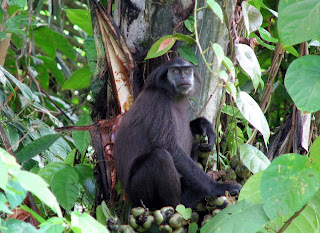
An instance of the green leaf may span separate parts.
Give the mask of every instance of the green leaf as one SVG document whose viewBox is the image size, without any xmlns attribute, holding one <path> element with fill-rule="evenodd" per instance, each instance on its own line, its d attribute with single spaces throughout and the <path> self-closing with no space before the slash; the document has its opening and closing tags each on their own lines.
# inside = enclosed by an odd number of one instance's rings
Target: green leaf
<svg viewBox="0 0 320 233">
<path fill-rule="evenodd" d="M 65 81 L 65 77 L 63 73 L 57 66 L 57 62 L 51 58 L 50 57 L 42 56 L 38 56 L 36 57 L 40 59 L 44 62 L 43 66 L 46 70 L 50 72 L 52 77 L 54 77 L 57 83 L 62 86 L 63 85 Z"/>
<path fill-rule="evenodd" d="M 7 34 L 8 33 L 2 32 L 0 32 L 0 39 L 10 38 L 9 37 Z"/>
<path fill-rule="evenodd" d="M 189 17 L 188 19 L 184 21 L 185 26 L 192 34 L 194 31 L 194 18 L 193 16 L 189 16 Z"/>
<path fill-rule="evenodd" d="M 16 177 L 22 186 L 22 187 L 31 192 L 35 195 L 44 203 L 48 206 L 60 217 L 62 217 L 62 213 L 56 198 L 49 189 L 47 184 L 39 175 L 31 173 L 32 172 L 21 171 Z"/>
<path fill-rule="evenodd" d="M 95 74 L 95 72 L 99 72 L 101 69 L 101 67 L 97 67 L 97 51 L 95 43 L 95 40 L 93 36 L 89 36 L 91 37 L 87 37 L 84 41 L 84 50 L 86 51 L 86 55 L 88 63 L 88 65 L 90 68 L 92 74 Z M 101 53 L 105 54 L 104 53 L 103 50 Z"/>
<path fill-rule="evenodd" d="M 296 154 L 285 154 L 276 158 L 264 172 L 261 179 L 261 198 L 264 205 L 264 210 L 270 219 L 274 219 L 277 217 L 287 215 L 291 215 L 302 208 L 319 190 L 320 169 L 317 164 L 312 162 L 308 157 Z"/>
<path fill-rule="evenodd" d="M 89 131 L 74 131 L 72 132 L 72 136 L 75 145 L 82 155 L 84 155 L 87 149 L 91 142 L 91 137 Z M 87 126 L 91 124 L 92 122 L 91 117 L 88 115 L 83 115 L 76 124 L 76 126 Z"/>
<path fill-rule="evenodd" d="M 287 46 L 286 45 L 285 50 L 296 57 L 300 57 L 300 56 L 296 49 L 292 46 Z"/>
<path fill-rule="evenodd" d="M 223 14 L 222 10 L 219 4 L 214 0 L 207 0 L 206 2 L 208 6 L 213 12 L 218 17 L 223 24 L 223 20 L 224 22 L 223 18 L 224 20 Z"/>
<path fill-rule="evenodd" d="M 313 143 L 312 143 L 309 154 L 310 159 L 311 159 L 315 162 L 320 166 L 320 138 L 319 135 Z"/>
<path fill-rule="evenodd" d="M 240 147 L 240 155 L 241 159 L 248 169 L 254 174 L 255 174 L 266 169 L 270 164 L 270 162 L 266 156 L 259 150 L 255 147 L 251 145 L 247 144 L 242 144 Z"/>
<path fill-rule="evenodd" d="M 317 0 L 298 0 L 300 1 L 292 0 L 281 0 L 279 3 L 279 10 L 278 27 L 279 35 L 281 42 L 287 45 L 292 45 L 296 44 L 313 39 L 316 39 L 320 37 L 320 28 L 318 24 L 320 21 L 320 2 Z"/>
<path fill-rule="evenodd" d="M 35 140 L 28 144 L 17 153 L 17 159 L 19 162 L 20 163 L 22 162 L 30 159 L 38 154 L 39 154 L 43 152 L 49 148 L 59 137 L 60 139 L 60 135 L 56 134 L 52 134 L 50 135 L 46 135 L 42 137 Z"/>
<path fill-rule="evenodd" d="M 252 204 L 245 200 L 239 202 L 232 206 L 229 206 L 221 211 L 204 226 L 200 230 L 201 233 L 220 233 L 218 232 L 225 233 L 229 232 L 246 233 L 255 233 L 265 225 L 269 220 L 265 213 L 263 209 L 263 204 Z"/>
<path fill-rule="evenodd" d="M 90 86 L 90 82 L 92 74 L 88 65 L 85 66 L 75 71 L 67 80 L 64 84 L 62 88 L 62 90 L 81 89 L 83 89 Z"/>
<path fill-rule="evenodd" d="M 68 166 L 56 173 L 52 179 L 52 183 L 51 187 L 53 192 L 57 198 L 58 201 L 63 208 L 68 211 L 69 210 L 73 207 L 80 193 L 80 188 L 78 175 L 76 171 L 73 167 Z"/>
<path fill-rule="evenodd" d="M 198 224 L 196 222 L 192 222 L 191 224 L 190 222 L 188 229 L 188 233 L 197 233 L 198 231 Z"/>
<path fill-rule="evenodd" d="M 185 208 L 185 206 L 181 204 L 180 204 L 176 206 L 176 211 L 182 215 L 185 220 L 187 220 L 191 218 L 192 210 L 191 208 Z"/>
<path fill-rule="evenodd" d="M 252 81 L 254 86 L 255 90 L 258 88 L 261 78 L 261 71 L 259 63 L 257 58 L 254 52 L 250 46 L 243 44 L 238 44 L 235 46 L 236 50 L 236 57 L 242 69 L 248 74 Z"/>
<path fill-rule="evenodd" d="M 27 2 L 27 0 L 8 0 L 7 2 L 9 6 L 11 6 L 15 5 L 21 7 L 19 8 L 24 8 L 26 6 Z"/>
<path fill-rule="evenodd" d="M 91 19 L 89 10 L 75 9 L 67 9 L 66 11 L 68 19 L 74 24 L 77 25 L 90 36 L 92 36 L 93 35 Z"/>
<path fill-rule="evenodd" d="M 260 195 L 261 191 L 260 192 L 261 178 L 264 171 L 260 171 L 249 178 L 249 179 L 243 186 L 239 195 L 238 201 L 244 200 L 245 199 L 249 201 L 250 203 L 257 204 L 261 203 L 261 199 Z"/>
<path fill-rule="evenodd" d="M 162 55 L 169 51 L 175 43 L 176 42 L 176 38 L 172 35 L 168 35 L 168 36 L 163 37 L 158 40 L 153 44 L 148 53 L 145 59 L 145 60 L 161 56 Z"/>
<path fill-rule="evenodd" d="M 39 233 L 39 231 L 33 226 L 29 223 L 15 219 L 7 219 L 9 220 L 5 221 L 5 225 L 4 223 L 3 225 L 1 221 L 1 233 Z"/>
<path fill-rule="evenodd" d="M 55 59 L 57 49 L 58 49 L 72 60 L 75 60 L 75 52 L 73 48 L 65 36 L 57 32 L 56 32 L 50 28 L 43 26 L 41 27 L 37 27 L 33 32 L 34 39 L 35 43 L 36 46 L 40 48 L 50 57 L 54 59 Z"/>
<path fill-rule="evenodd" d="M 95 181 L 93 168 L 87 165 L 83 164 L 78 164 L 73 168 L 75 168 L 78 174 L 79 180 L 80 183 L 87 193 L 88 199 L 93 202 L 94 202 L 95 190 L 96 186 L 95 185 Z"/>
<path fill-rule="evenodd" d="M 39 171 L 38 174 L 39 175 L 44 179 L 45 179 L 46 182 L 51 185 L 52 181 L 53 178 L 55 174 L 61 170 L 66 167 L 68 167 L 68 165 L 62 162 L 52 162 L 48 164 Z"/>
<path fill-rule="evenodd" d="M 270 50 L 275 50 L 275 46 L 273 45 L 268 44 L 266 43 L 262 40 L 261 40 L 259 36 L 258 36 L 254 33 L 250 33 L 249 36 L 249 38 L 256 38 L 258 43 L 263 46 Z"/>
<path fill-rule="evenodd" d="M 5 75 L 7 77 L 13 82 L 14 82 L 16 86 L 20 89 L 23 95 L 27 100 L 31 101 L 35 98 L 30 88 L 21 82 L 8 72 L 5 68 L 0 65 L 0 71 L 2 71 Z"/>
<path fill-rule="evenodd" d="M 218 62 L 218 67 L 220 67 L 220 65 L 224 58 L 225 57 L 223 49 L 219 44 L 215 43 L 213 43 L 212 46 L 212 48 L 217 58 Z"/>
<path fill-rule="evenodd" d="M 8 202 L 8 201 L 6 197 L 3 193 L 0 193 L 0 212 L 3 212 L 9 214 L 13 214 L 13 212 L 9 209 L 7 204 Z M 1 227 L 1 223 L 0 225 Z"/>
<path fill-rule="evenodd" d="M 26 26 L 28 23 L 28 17 L 25 15 L 18 15 L 11 17 L 7 20 L 6 20 L 5 24 L 6 32 L 10 32 L 18 34 L 25 36 L 26 34 L 25 30 L 20 29 L 21 25 L 22 25 Z"/>
<path fill-rule="evenodd" d="M 244 22 L 248 35 L 252 32 L 256 31 L 262 24 L 263 18 L 259 10 L 245 1 L 243 1 L 241 5 L 244 19 Z"/>
<path fill-rule="evenodd" d="M 8 172 L 8 168 L 7 168 L 6 164 L 2 163 L 1 159 L 0 162 L 0 188 L 4 188 L 8 182 L 9 178 Z"/>
<path fill-rule="evenodd" d="M 222 62 L 222 63 L 224 66 L 228 71 L 231 75 L 233 77 L 235 77 L 235 70 L 234 66 L 232 62 L 229 58 L 224 56 Z"/>
<path fill-rule="evenodd" d="M 15 179 L 10 179 L 7 184 L 5 188 L 3 188 L 6 196 L 10 204 L 11 209 L 13 209 L 17 206 L 22 203 L 22 201 L 26 198 L 27 194 L 27 190 L 24 189 L 20 183 L 20 182 Z"/>
<path fill-rule="evenodd" d="M 191 45 L 195 43 L 195 39 L 192 38 L 192 37 L 179 33 L 175 33 L 174 36 L 176 39 L 177 40 L 181 41 L 185 41 L 187 45 Z"/>
<path fill-rule="evenodd" d="M 261 27 L 259 27 L 258 30 L 260 34 L 261 38 L 269 42 L 278 43 L 279 40 L 276 38 L 272 37 L 270 33 L 268 31 Z"/>
<path fill-rule="evenodd" d="M 307 55 L 299 58 L 293 61 L 290 65 L 286 73 L 285 80 L 285 86 L 289 94 L 297 106 L 301 111 L 310 113 L 315 112 L 320 110 L 320 65 L 320 57 L 316 55 Z"/>
<path fill-rule="evenodd" d="M 236 100 L 236 104 L 239 110 L 242 114 L 248 121 L 253 126 L 262 133 L 264 139 L 265 145 L 267 145 L 270 135 L 270 131 L 267 120 L 266 119 L 260 107 L 259 106 L 251 96 L 245 92 L 242 91 L 238 93 L 238 96 Z"/>
<path fill-rule="evenodd" d="M 74 210 L 71 214 L 71 223 L 73 227 L 76 227 L 80 229 L 82 233 L 91 233 L 95 232 L 104 233 L 109 233 L 109 232 L 105 226 L 100 223 L 95 219 L 88 214 L 89 213 L 84 213 L 80 214 L 79 212 L 75 211 Z"/>
<path fill-rule="evenodd" d="M 178 47 L 178 51 L 181 56 L 188 61 L 189 61 L 195 65 L 199 65 L 198 64 L 197 58 L 194 52 L 189 46 L 183 45 L 179 48 Z"/>
</svg>

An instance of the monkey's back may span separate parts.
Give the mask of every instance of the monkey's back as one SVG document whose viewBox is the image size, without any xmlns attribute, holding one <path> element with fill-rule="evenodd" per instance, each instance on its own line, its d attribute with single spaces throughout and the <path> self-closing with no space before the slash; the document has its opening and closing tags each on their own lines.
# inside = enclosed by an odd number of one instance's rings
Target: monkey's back
<svg viewBox="0 0 320 233">
<path fill-rule="evenodd" d="M 182 103 L 177 104 L 173 101 L 162 90 L 143 90 L 140 94 L 128 112 L 122 117 L 116 136 L 114 148 L 114 156 L 117 175 L 117 179 L 121 181 L 123 187 L 126 187 L 131 167 L 135 159 L 151 152 L 154 148 L 159 147 L 169 150 L 176 147 L 177 145 L 184 149 L 190 155 L 192 144 L 192 135 L 189 126 L 187 106 L 180 106 L 187 104 L 180 102 Z"/>
</svg>

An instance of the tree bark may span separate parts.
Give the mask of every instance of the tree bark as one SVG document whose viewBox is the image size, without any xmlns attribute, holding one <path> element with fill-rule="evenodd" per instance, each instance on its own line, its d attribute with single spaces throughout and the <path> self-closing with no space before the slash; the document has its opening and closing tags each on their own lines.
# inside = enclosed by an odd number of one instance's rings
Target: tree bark
<svg viewBox="0 0 320 233">
<path fill-rule="evenodd" d="M 142 0 L 129 0 L 127 1 L 115 0 L 114 18 L 122 33 L 130 50 L 133 54 L 137 62 L 142 62 L 146 53 L 154 42 L 161 37 L 167 35 L 171 35 L 174 31 L 181 32 L 183 27 L 183 22 L 189 15 L 193 15 L 194 5 L 194 1 L 188 0 L 152 1 Z M 197 103 L 193 104 L 198 113 L 206 105 L 204 110 L 201 115 L 207 117 L 211 122 L 215 123 L 221 98 L 221 93 L 222 87 L 217 88 L 218 72 L 213 76 L 207 68 L 202 58 L 198 48 L 195 49 L 199 62 L 198 69 L 203 79 L 202 89 Z M 197 16 L 198 24 L 199 41 L 203 50 L 211 46 L 212 43 L 217 43 L 222 46 L 226 54 L 229 42 L 228 30 L 226 23 L 222 23 L 218 18 L 208 7 L 198 12 Z M 204 54 L 209 64 L 213 64 L 211 68 L 215 71 L 218 69 L 217 64 L 217 60 L 212 50 Z M 230 23 L 232 18 L 235 7 L 235 0 L 226 0 L 227 15 Z M 151 61 L 151 70 L 160 63 L 159 59 L 158 62 Z M 206 5 L 206 1 L 200 1 L 198 8 Z M 207 101 L 213 93 L 213 95 L 209 102 Z M 223 1 L 218 1 L 221 6 Z"/>
</svg>

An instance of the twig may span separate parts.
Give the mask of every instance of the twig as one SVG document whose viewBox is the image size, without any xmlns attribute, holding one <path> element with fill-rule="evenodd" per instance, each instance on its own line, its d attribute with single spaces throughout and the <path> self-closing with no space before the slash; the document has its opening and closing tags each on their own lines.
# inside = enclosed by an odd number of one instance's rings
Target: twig
<svg viewBox="0 0 320 233">
<path fill-rule="evenodd" d="M 285 231 L 289 226 L 295 218 L 297 218 L 306 207 L 308 203 L 307 204 L 303 206 L 300 210 L 294 213 L 295 214 L 291 216 L 280 229 L 281 230 L 277 231 L 277 233 L 281 233 Z"/>
</svg>

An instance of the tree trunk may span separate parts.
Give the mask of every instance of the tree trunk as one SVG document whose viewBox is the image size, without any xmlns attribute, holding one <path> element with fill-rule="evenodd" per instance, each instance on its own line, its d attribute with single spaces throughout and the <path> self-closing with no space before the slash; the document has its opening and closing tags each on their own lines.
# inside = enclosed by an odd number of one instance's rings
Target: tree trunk
<svg viewBox="0 0 320 233">
<path fill-rule="evenodd" d="M 122 33 L 130 50 L 133 54 L 138 64 L 142 62 L 147 52 L 155 41 L 161 37 L 166 35 L 173 34 L 173 32 L 182 32 L 184 27 L 182 23 L 189 15 L 193 15 L 194 5 L 194 1 L 188 0 L 153 1 L 141 0 L 129 0 L 127 1 L 115 0 L 114 18 Z M 197 47 L 196 52 L 199 62 L 198 69 L 204 81 L 202 87 L 202 89 L 199 100 L 194 106 L 198 113 L 206 104 L 206 106 L 201 115 L 205 116 L 214 123 L 216 119 L 221 97 L 221 86 L 215 92 L 218 78 L 218 73 L 213 77 L 206 67 Z M 198 31 L 201 45 L 204 50 L 213 43 L 217 43 L 221 45 L 226 53 L 229 41 L 226 23 L 222 24 L 220 20 L 214 14 L 208 7 L 198 12 Z M 231 23 L 235 5 L 235 0 L 226 0 L 227 8 L 227 15 Z M 217 71 L 217 61 L 212 50 L 205 54 L 205 56 L 208 62 L 213 64 L 212 69 Z M 155 62 L 153 58 L 148 67 L 151 71 L 162 62 L 158 60 Z M 201 1 L 198 8 L 206 5 L 205 1 Z M 140 76 L 146 77 L 146 74 L 140 72 Z M 214 91 L 214 94 L 208 103 L 208 100 Z"/>
</svg>

